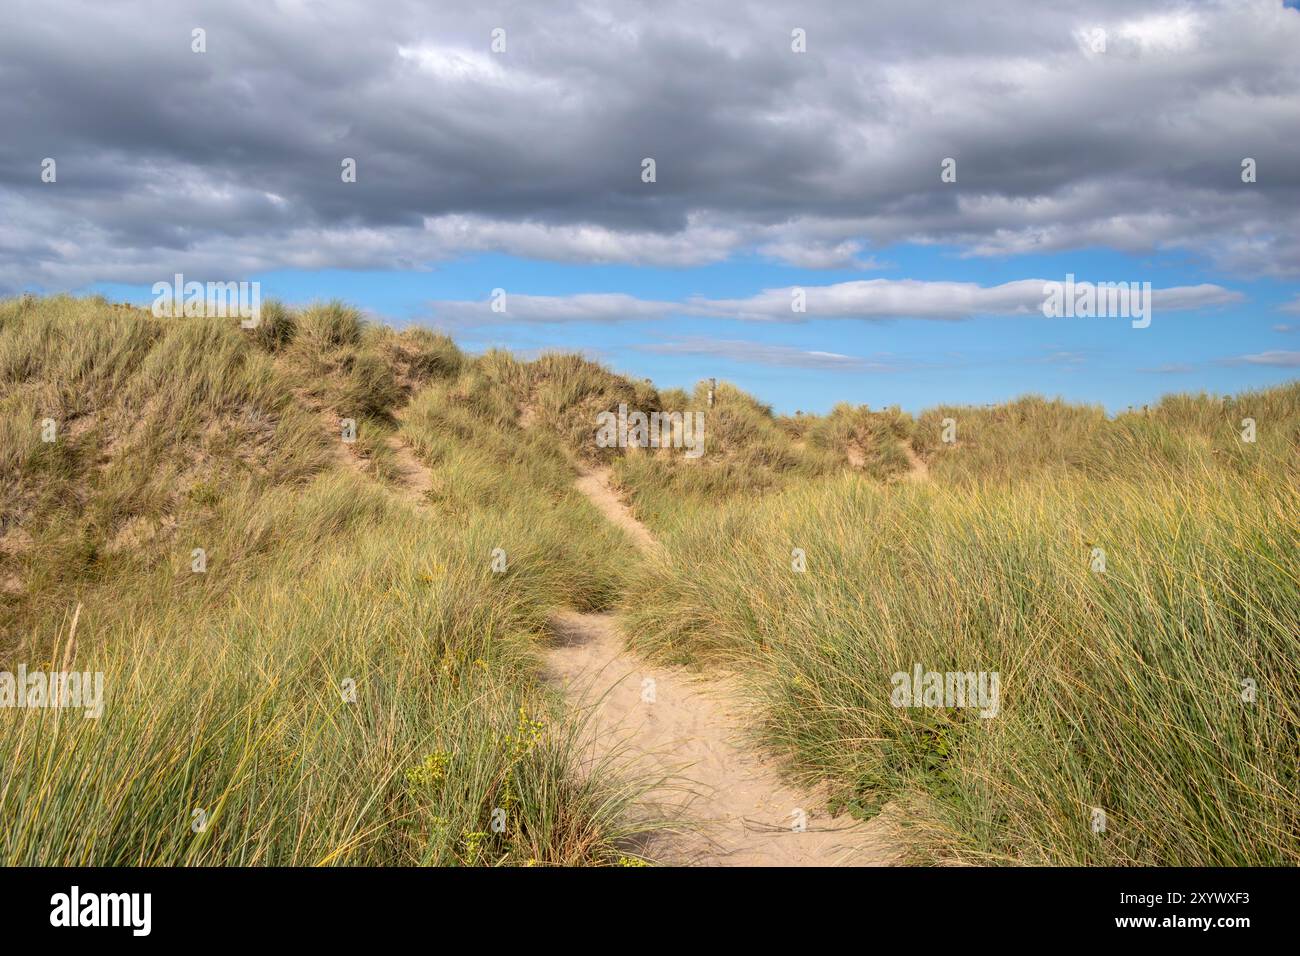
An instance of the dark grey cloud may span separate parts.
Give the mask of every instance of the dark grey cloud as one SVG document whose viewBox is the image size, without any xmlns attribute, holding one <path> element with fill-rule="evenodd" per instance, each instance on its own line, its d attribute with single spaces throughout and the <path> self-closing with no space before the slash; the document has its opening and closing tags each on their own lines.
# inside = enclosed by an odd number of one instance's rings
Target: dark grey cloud
<svg viewBox="0 0 1300 956">
<path fill-rule="evenodd" d="M 568 261 L 691 265 L 750 251 L 806 267 L 873 267 L 873 250 L 901 241 L 943 242 L 975 257 L 1103 246 L 1134 252 L 1187 249 L 1238 275 L 1300 275 L 1300 56 L 1300 13 L 1274 0 L 927 3 L 910 0 L 863 5 L 600 2 L 556 11 L 529 4 L 234 0 L 220 5 L 9 0 L 0 48 L 0 286 L 152 280 L 160 269 L 235 276 L 272 267 L 414 268 L 460 253 L 490 250 Z M 358 160 L 358 183 L 340 182 L 342 157 Z M 39 182 L 42 158 L 58 161 L 58 183 Z M 957 159 L 957 183 L 938 180 L 943 158 Z M 207 53 L 190 52 L 194 27 L 207 30 Z M 656 159 L 658 182 L 642 183 L 639 163 Z M 807 53 L 792 53 L 790 31 L 807 30 Z M 489 52 L 494 27 L 506 29 L 506 53 Z M 1245 156 L 1257 161 L 1258 182 L 1240 181 Z M 1107 31 L 1104 54 L 1090 46 L 1095 29 Z"/>
</svg>

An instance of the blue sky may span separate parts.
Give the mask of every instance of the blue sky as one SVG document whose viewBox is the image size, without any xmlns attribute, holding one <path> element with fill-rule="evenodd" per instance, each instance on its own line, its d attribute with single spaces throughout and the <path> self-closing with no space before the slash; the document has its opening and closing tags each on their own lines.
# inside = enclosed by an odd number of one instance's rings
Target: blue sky
<svg viewBox="0 0 1300 956">
<path fill-rule="evenodd" d="M 579 351 L 624 373 L 683 388 L 709 376 L 731 381 L 782 411 L 823 411 L 839 401 L 920 409 L 940 403 L 990 403 L 1033 392 L 1122 410 L 1174 391 L 1231 392 L 1294 380 L 1300 359 L 1300 10 L 1280 0 L 990 0 L 975 7 L 928 0 L 879 0 L 873 4 L 615 0 L 558 9 L 512 0 L 488 7 L 468 0 L 337 0 L 325 6 L 288 0 L 89 6 L 70 0 L 16 1 L 0 43 L 0 88 L 22 91 L 0 102 L 0 293 L 90 291 L 148 305 L 155 281 L 260 281 L 263 295 L 295 303 L 341 298 L 394 325 L 419 323 L 451 333 L 466 350 Z M 1158 300 L 1150 327 L 1136 330 L 1123 318 L 1043 318 L 1042 283 L 1070 275 L 1087 282 L 1151 282 Z M 806 315 L 787 308 L 793 287 L 808 292 Z M 496 288 L 508 294 L 505 314 L 487 308 Z"/>
<path fill-rule="evenodd" d="M 265 296 L 296 303 L 339 297 L 396 326 L 418 324 L 448 332 L 472 352 L 496 346 L 529 354 L 550 349 L 579 352 L 629 375 L 650 378 L 661 386 L 688 387 L 709 376 L 733 382 L 784 412 L 823 411 L 840 401 L 917 410 L 940 403 L 991 403 L 1031 392 L 1101 405 L 1112 411 L 1153 401 L 1171 391 L 1235 392 L 1294 380 L 1296 369 L 1230 359 L 1300 348 L 1300 314 L 1281 311 L 1300 291 L 1295 283 L 1266 279 L 1228 282 L 1184 256 L 1134 256 L 1102 249 L 1048 255 L 972 259 L 948 248 L 901 246 L 877 251 L 887 267 L 870 271 L 802 269 L 749 256 L 717 264 L 680 268 L 566 264 L 487 254 L 446 262 L 429 271 L 281 271 L 257 276 Z M 1239 303 L 1155 315 L 1149 328 L 1136 329 L 1124 318 L 1054 318 L 1008 315 L 978 316 L 963 320 L 816 318 L 797 323 L 758 322 L 678 314 L 646 321 L 461 325 L 439 316 L 437 301 L 488 299 L 493 288 L 540 297 L 609 292 L 645 299 L 741 298 L 770 287 L 812 287 L 873 277 L 969 281 L 988 286 L 1032 276 L 1059 280 L 1071 272 L 1081 281 L 1149 281 L 1157 288 L 1218 282 L 1246 297 Z M 809 368 L 738 360 L 723 355 L 656 352 L 664 343 L 745 341 L 855 357 L 886 368 Z M 99 283 L 94 291 L 146 305 L 153 299 L 148 288 Z"/>
</svg>

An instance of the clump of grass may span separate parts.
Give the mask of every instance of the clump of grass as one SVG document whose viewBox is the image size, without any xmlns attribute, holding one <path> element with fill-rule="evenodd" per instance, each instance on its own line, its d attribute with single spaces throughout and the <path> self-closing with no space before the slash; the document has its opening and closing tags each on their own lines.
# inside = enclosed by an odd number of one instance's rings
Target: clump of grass
<svg viewBox="0 0 1300 956">
<path fill-rule="evenodd" d="M 704 453 L 696 459 L 686 458 L 680 450 L 664 449 L 652 453 L 631 449 L 614 461 L 614 479 L 629 495 L 638 516 L 653 526 L 666 529 L 678 516 L 689 512 L 680 506 L 685 501 L 698 508 L 738 498 L 753 498 L 774 492 L 790 484 L 849 467 L 846 455 L 807 442 L 803 430 L 807 425 L 792 430 L 789 420 L 774 416 L 771 409 L 725 381 L 716 386 L 713 406 L 708 405 L 708 383 L 701 381 L 690 395 L 679 391 L 663 402 L 664 409 L 703 414 L 705 429 Z"/>
<path fill-rule="evenodd" d="M 252 330 L 252 337 L 263 349 L 275 353 L 282 351 L 292 342 L 297 330 L 297 319 L 291 310 L 278 300 L 269 300 L 261 305 L 259 323 Z"/>
<path fill-rule="evenodd" d="M 393 356 L 396 364 L 405 364 L 407 375 L 417 381 L 454 377 L 464 365 L 464 357 L 459 349 L 450 338 L 419 327 L 413 327 L 394 337 Z"/>
<path fill-rule="evenodd" d="M 404 394 L 391 365 L 380 356 L 370 353 L 361 353 L 349 362 L 337 403 L 341 410 L 352 413 L 352 417 L 375 417 L 390 411 L 402 401 Z"/>
<path fill-rule="evenodd" d="M 65 591 L 81 580 L 102 581 L 137 562 L 128 556 L 163 545 L 181 512 L 205 505 L 189 493 L 195 485 L 218 486 L 250 479 L 264 487 L 304 481 L 327 466 L 331 456 L 317 419 L 294 400 L 294 381 L 233 322 L 209 319 L 156 319 L 145 310 L 113 306 L 95 299 L 53 298 L 14 310 L 11 304 L 0 305 L 0 361 L 5 379 L 0 411 L 0 539 L 22 546 L 0 548 L 0 573 L 23 586 L 0 595 L 0 628 L 9 643 L 72 597 Z"/>
<path fill-rule="evenodd" d="M 911 418 L 896 407 L 873 412 L 867 407 L 842 403 L 836 405 L 828 415 L 810 418 L 804 425 L 809 444 L 825 451 L 837 459 L 863 471 L 875 479 L 884 480 L 905 472 L 909 462 L 901 446 L 910 441 L 913 424 Z"/>
<path fill-rule="evenodd" d="M 359 311 L 336 300 L 328 303 L 312 305 L 302 310 L 297 317 L 296 347 L 308 355 L 322 355 L 344 347 L 361 345 L 364 323 Z"/>
<path fill-rule="evenodd" d="M 1295 449 L 1300 440 L 1300 382 L 1229 397 L 1204 395 L 1170 395 L 1156 405 L 1110 417 L 1098 406 L 1076 406 L 1031 395 L 993 408 L 943 406 L 923 413 L 913 429 L 913 446 L 929 461 L 932 477 L 950 485 L 1016 481 L 1034 474 L 1083 475 L 1099 479 L 1120 476 L 1138 477 L 1153 469 L 1194 477 L 1208 470 L 1228 469 L 1240 475 L 1262 470 L 1276 474 L 1297 472 Z M 1241 440 L 1242 421 L 1249 418 L 1258 422 L 1257 441 L 1250 443 Z M 956 442 L 943 443 L 943 419 L 954 420 Z"/>
</svg>

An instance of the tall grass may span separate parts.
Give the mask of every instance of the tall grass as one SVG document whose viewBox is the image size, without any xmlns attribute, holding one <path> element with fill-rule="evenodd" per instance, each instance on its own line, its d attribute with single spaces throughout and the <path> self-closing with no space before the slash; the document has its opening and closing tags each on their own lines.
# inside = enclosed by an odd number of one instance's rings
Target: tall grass
<svg viewBox="0 0 1300 956">
<path fill-rule="evenodd" d="M 1300 860 L 1300 545 L 1294 479 L 1281 467 L 1240 469 L 1206 452 L 1199 468 L 1127 464 L 1128 479 L 1049 475 L 886 486 L 848 476 L 797 487 L 768 498 L 680 515 L 667 542 L 670 558 L 651 568 L 628 622 L 638 649 L 670 659 L 723 659 L 745 676 L 764 717 L 756 732 L 807 780 L 832 780 L 838 801 L 868 815 L 893 798 L 913 809 L 917 850 L 933 859 L 1069 864 L 1294 865 Z M 984 720 L 970 710 L 894 708 L 890 675 L 919 665 L 931 671 L 999 672 L 1003 698 L 998 716 Z M 1287 433 L 1297 410 L 1289 405 L 1269 426 Z M 1104 833 L 1093 833 L 1093 807 L 1107 814 Z M 806 552 L 807 572 L 792 570 L 794 548 Z M 1093 571 L 1094 547 L 1105 550 L 1106 572 Z M 1255 702 L 1245 700 L 1248 679 L 1258 688 Z"/>
<path fill-rule="evenodd" d="M 1296 449 L 1300 444 L 1300 382 L 1269 389 L 1244 392 L 1236 396 L 1170 395 L 1154 406 L 1109 418 L 1101 407 L 1081 406 L 1029 396 L 992 408 L 942 406 L 919 415 L 912 430 L 912 445 L 930 463 L 932 476 L 942 481 L 973 483 L 1016 480 L 1034 474 L 1082 474 L 1097 479 L 1121 475 L 1137 478 L 1153 471 L 1196 474 L 1208 467 L 1243 474 L 1260 471 L 1276 475 L 1298 471 Z M 1245 418 L 1257 422 L 1256 442 L 1245 442 L 1240 438 Z M 944 418 L 955 423 L 955 443 L 945 444 L 942 440 Z"/>
<path fill-rule="evenodd" d="M 354 416 L 366 441 L 384 443 L 409 395 L 460 371 L 465 360 L 449 341 L 414 329 L 400 334 L 366 325 L 342 305 L 275 313 L 276 333 L 264 335 L 202 320 L 168 323 L 91 300 L 56 300 L 29 307 L 0 306 L 1 425 L 22 439 L 0 476 L 15 493 L 0 534 L 28 545 L 1 558 L 22 577 L 20 592 L 5 594 L 4 662 L 105 673 L 106 707 L 98 720 L 70 710 L 6 709 L 0 722 L 0 813 L 7 822 L 0 860 L 9 865 L 252 864 L 562 864 L 618 861 L 634 788 L 602 766 L 584 768 L 578 727 L 537 679 L 536 652 L 553 608 L 609 606 L 630 563 L 625 543 L 565 483 L 572 473 L 540 444 L 520 446 L 504 476 L 492 441 L 464 441 L 448 450 L 432 425 L 456 414 L 446 388 L 434 388 L 399 427 L 456 501 L 408 502 L 347 462 L 333 423 Z M 60 441 L 40 443 L 37 412 L 48 407 L 60 424 Z M 95 344 L 75 363 L 57 346 L 69 336 Z M 80 606 L 74 654 L 66 650 L 73 607 Z M 193 548 L 206 552 L 206 572 L 192 571 Z M 504 573 L 491 566 L 497 548 L 508 556 Z"/>
<path fill-rule="evenodd" d="M 80 622 L 76 668 L 106 673 L 106 707 L 98 721 L 73 712 L 9 711 L 0 725 L 0 749 L 8 769 L 0 789 L 0 812 L 9 823 L 0 842 L 0 857 L 6 864 L 459 864 L 591 862 L 616 858 L 625 794 L 600 774 L 578 775 L 575 732 L 530 676 L 533 640 L 546 604 L 571 585 L 557 566 L 530 567 L 527 548 L 517 549 L 519 568 L 503 579 L 490 573 L 490 548 L 509 541 L 504 513 L 495 522 L 443 523 L 394 499 L 360 477 L 345 474 L 318 479 L 303 492 L 233 503 L 227 528 L 211 529 L 210 576 L 193 575 L 178 588 L 157 576 L 137 582 L 141 593 L 88 594 Z M 505 832 L 492 832 L 492 813 L 504 809 Z M 211 587 L 229 594 L 213 605 L 202 592 Z M 355 703 L 344 700 L 346 679 L 355 681 Z"/>
</svg>

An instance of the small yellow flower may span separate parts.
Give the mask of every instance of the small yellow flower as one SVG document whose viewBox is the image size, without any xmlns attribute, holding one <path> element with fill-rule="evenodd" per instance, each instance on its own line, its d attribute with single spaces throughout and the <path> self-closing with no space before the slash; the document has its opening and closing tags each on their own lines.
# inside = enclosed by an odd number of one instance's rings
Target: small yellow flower
<svg viewBox="0 0 1300 956">
<path fill-rule="evenodd" d="M 482 840 L 488 836 L 487 832 L 477 831 L 464 833 L 465 847 L 467 861 L 471 863 L 477 862 Z"/>
<path fill-rule="evenodd" d="M 450 757 L 446 752 L 438 751 L 426 756 L 420 764 L 407 770 L 405 776 L 409 792 L 414 792 L 435 787 L 443 782 L 446 776 L 446 770 Z"/>
<path fill-rule="evenodd" d="M 436 579 L 446 574 L 446 565 L 442 563 L 435 563 L 428 572 L 420 574 L 418 577 L 420 581 L 427 583 L 433 583 Z"/>
</svg>

